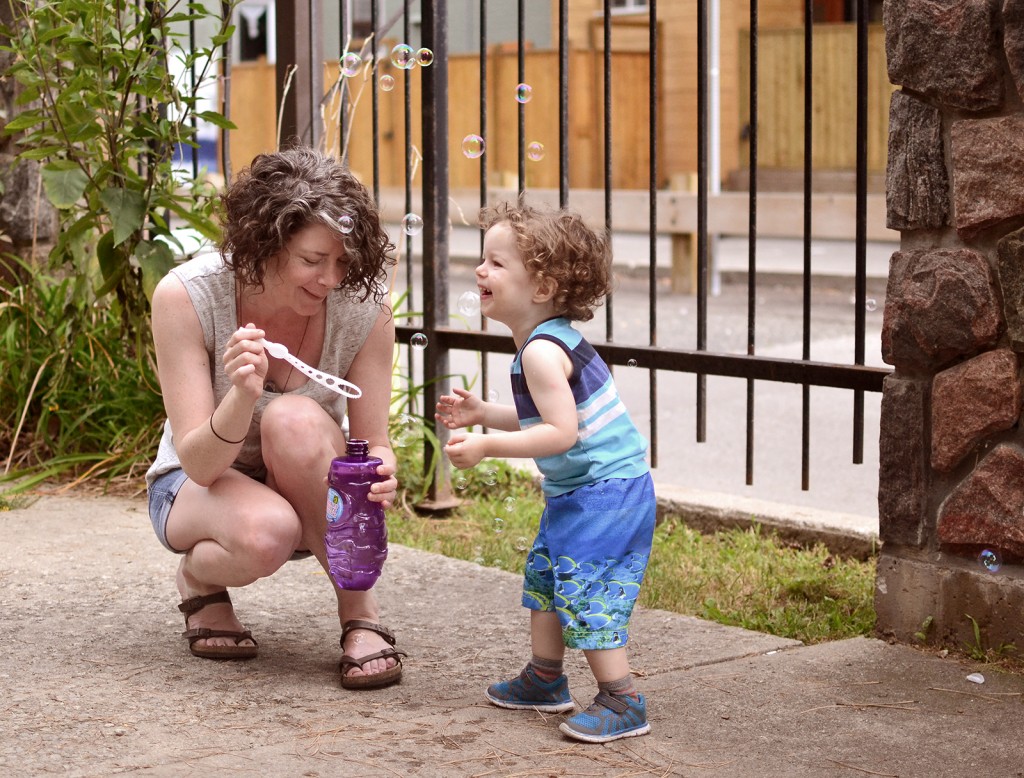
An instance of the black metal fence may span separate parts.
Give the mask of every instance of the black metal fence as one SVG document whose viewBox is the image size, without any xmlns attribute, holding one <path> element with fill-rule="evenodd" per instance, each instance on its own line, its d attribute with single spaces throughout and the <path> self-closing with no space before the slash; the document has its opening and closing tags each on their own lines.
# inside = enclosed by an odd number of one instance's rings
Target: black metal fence
<svg viewBox="0 0 1024 778">
<path fill-rule="evenodd" d="M 867 56 L 868 0 L 853 0 L 857 39 L 857 141 L 855 231 L 850 237 L 855 246 L 853 352 L 847 364 L 811 360 L 812 320 L 812 143 L 813 25 L 805 24 L 804 68 L 805 72 L 803 189 L 802 354 L 798 360 L 758 355 L 758 2 L 751 0 L 749 23 L 749 173 L 746 343 L 745 354 L 709 351 L 708 324 L 709 277 L 713 236 L 709 233 L 710 181 L 710 0 L 696 2 L 697 58 L 697 129 L 696 254 L 696 338 L 692 348 L 665 347 L 659 341 L 658 251 L 659 155 L 668 139 L 659 136 L 659 76 L 666 53 L 660 50 L 658 0 L 634 3 L 646 9 L 650 69 L 645 88 L 649 103 L 647 216 L 649 252 L 647 264 L 648 314 L 643 342 L 619 342 L 614 294 L 604 305 L 605 342 L 593 344 L 610 366 L 637 366 L 646 372 L 650 413 L 649 430 L 652 463 L 656 467 L 666 434 L 659 427 L 659 376 L 669 372 L 690 373 L 696 382 L 695 435 L 699 443 L 707 438 L 708 376 L 729 376 L 746 381 L 746 483 L 752 483 L 757 381 L 794 383 L 802 387 L 801 488 L 809 489 L 811 387 L 848 389 L 853 407 L 852 462 L 862 462 L 865 436 L 864 393 L 880 392 L 887 369 L 865 366 L 867 208 Z M 449 22 L 452 13 L 464 13 L 468 4 L 429 0 L 405 5 L 384 20 L 379 0 L 370 1 L 368 29 L 413 41 L 433 53 L 433 66 L 422 69 L 422 109 L 417 117 L 411 107 L 409 79 L 404 80 L 404 116 L 406 145 L 405 212 L 412 212 L 414 201 L 422 202 L 421 252 L 413 252 L 413 241 L 404 241 L 402 261 L 408 289 L 405 308 L 422 312 L 422 323 L 398 326 L 399 343 L 408 344 L 414 335 L 425 334 L 428 344 L 417 359 L 407 350 L 408 368 L 422 386 L 422 414 L 429 419 L 437 397 L 448 388 L 451 353 L 461 350 L 503 354 L 515 353 L 512 338 L 487 331 L 486 320 L 477 332 L 449 326 L 449 112 L 450 87 L 447 70 Z M 282 138 L 296 136 L 303 142 L 318 144 L 319 108 L 324 92 L 318 63 L 342 56 L 353 22 L 350 5 L 342 1 L 338 36 L 340 51 L 322 52 L 313 32 L 321 22 L 310 0 L 289 0 L 277 3 L 278 79 L 295 78 L 282 108 Z M 559 204 L 573 206 L 568 164 L 573 150 L 569 121 L 569 5 L 567 0 L 553 0 L 559 67 Z M 604 46 L 603 209 L 606 230 L 615 235 L 617 194 L 613 188 L 612 122 L 637 120 L 613 115 L 610 76 L 614 3 L 604 0 L 602 29 Z M 486 144 L 488 133 L 487 53 L 488 47 L 488 0 L 473 0 L 473 16 L 478 25 L 480 92 L 479 132 Z M 373 190 L 380 199 L 378 145 L 378 69 L 385 51 L 369 46 L 374 141 L 371 166 Z M 520 82 L 524 82 L 525 26 L 528 2 L 518 0 L 516 39 Z M 520 104 L 518 129 L 519 193 L 525 195 L 527 139 L 524 129 L 524 106 Z M 430 499 L 443 506 L 449 499 L 447 476 L 441 467 Z M 486 204 L 489 195 L 486 149 L 480 159 L 479 203 Z M 416 152 L 422 156 L 421 192 L 415 192 L 413 169 Z M 422 143 L 412 149 L 412 124 L 420 123 Z M 485 358 L 482 363 L 482 382 L 485 393 L 490 381 Z M 813 2 L 805 0 L 804 18 L 813 19 Z M 288 57 L 306 64 L 290 74 Z M 421 270 L 422 287 L 414 285 L 414 269 Z"/>
</svg>

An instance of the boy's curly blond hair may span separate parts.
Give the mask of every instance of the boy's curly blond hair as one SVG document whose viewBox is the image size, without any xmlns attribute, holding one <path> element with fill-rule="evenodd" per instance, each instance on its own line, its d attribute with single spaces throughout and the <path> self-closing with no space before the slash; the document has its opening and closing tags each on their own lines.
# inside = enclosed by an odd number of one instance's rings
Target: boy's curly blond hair
<svg viewBox="0 0 1024 778">
<path fill-rule="evenodd" d="M 485 231 L 497 223 L 508 223 L 516 236 L 516 242 L 527 271 L 537 279 L 552 279 L 556 286 L 554 301 L 557 314 L 573 321 L 585 322 L 593 318 L 594 311 L 611 290 L 611 251 L 607 235 L 591 229 L 577 212 L 566 209 L 542 209 L 521 203 L 505 202 L 484 207 L 480 213 L 480 224 Z"/>
</svg>

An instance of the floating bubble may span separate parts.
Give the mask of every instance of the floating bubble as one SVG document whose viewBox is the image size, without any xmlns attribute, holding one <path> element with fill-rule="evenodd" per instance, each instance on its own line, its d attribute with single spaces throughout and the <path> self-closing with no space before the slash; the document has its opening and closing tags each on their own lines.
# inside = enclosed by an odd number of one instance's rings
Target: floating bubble
<svg viewBox="0 0 1024 778">
<path fill-rule="evenodd" d="M 354 52 L 349 52 L 344 55 L 341 62 L 341 69 L 343 74 L 347 77 L 354 77 L 358 72 L 362 64 L 362 59 L 358 53 Z"/>
<path fill-rule="evenodd" d="M 461 313 L 466 316 L 472 316 L 478 314 L 480 309 L 480 299 L 478 293 L 467 291 L 460 296 L 458 302 L 458 308 Z"/>
<path fill-rule="evenodd" d="M 486 399 L 489 402 L 497 402 L 500 397 L 499 391 L 492 389 L 487 392 Z"/>
<path fill-rule="evenodd" d="M 414 333 L 410 339 L 410 346 L 415 349 L 421 351 L 427 347 L 428 343 L 428 339 L 426 335 L 422 333 Z"/>
<path fill-rule="evenodd" d="M 465 490 L 468 486 L 468 479 L 464 477 L 460 476 L 454 480 L 454 484 L 455 489 L 460 491 Z"/>
<path fill-rule="evenodd" d="M 380 89 L 385 92 L 389 92 L 393 90 L 395 86 L 395 78 L 389 74 L 384 74 L 379 77 L 378 84 Z"/>
<path fill-rule="evenodd" d="M 993 573 L 998 572 L 1001 567 L 1002 563 L 1000 556 L 995 550 L 987 549 L 981 551 L 978 557 L 979 562 L 986 571 Z"/>
<path fill-rule="evenodd" d="M 390 59 L 393 65 L 397 68 L 407 70 L 413 68 L 416 63 L 416 53 L 408 44 L 401 43 L 392 48 Z"/>
<path fill-rule="evenodd" d="M 485 147 L 485 141 L 481 136 L 474 134 L 470 134 L 465 136 L 462 142 L 463 155 L 470 159 L 477 159 L 483 155 Z"/>
<path fill-rule="evenodd" d="M 503 533 L 504 529 L 504 520 L 500 517 L 494 517 L 493 522 L 493 530 L 495 534 L 499 534 Z"/>
<path fill-rule="evenodd" d="M 503 502 L 504 509 L 508 514 L 514 511 L 516 504 L 516 499 L 513 497 L 507 497 Z"/>
<path fill-rule="evenodd" d="M 421 217 L 414 213 L 407 213 L 402 220 L 402 228 L 406 235 L 413 236 L 417 235 L 423 230 L 423 221 Z"/>
<path fill-rule="evenodd" d="M 434 55 L 433 51 L 425 47 L 417 50 L 416 53 L 416 62 L 422 67 L 428 67 L 434 62 Z"/>
<path fill-rule="evenodd" d="M 876 310 L 877 304 L 876 300 L 872 298 L 867 298 L 865 305 L 867 312 L 872 312 Z"/>
<path fill-rule="evenodd" d="M 416 417 L 403 413 L 396 417 L 393 423 L 392 428 L 391 442 L 393 446 L 401 448 L 411 445 L 416 440 L 419 426 Z"/>
<path fill-rule="evenodd" d="M 523 552 L 527 550 L 529 546 L 529 542 L 527 538 L 523 536 L 520 536 L 516 538 L 514 546 L 517 551 Z"/>
<path fill-rule="evenodd" d="M 344 214 L 337 219 L 341 233 L 348 234 L 353 231 L 355 224 L 354 220 L 349 214 Z"/>
<path fill-rule="evenodd" d="M 539 161 L 543 159 L 545 153 L 543 144 L 539 142 L 535 141 L 527 145 L 527 157 L 533 161 Z"/>
<path fill-rule="evenodd" d="M 491 486 L 497 484 L 497 470 L 493 469 L 488 469 L 483 472 L 484 480 L 484 484 Z"/>
<path fill-rule="evenodd" d="M 516 99 L 519 104 L 524 104 L 530 101 L 532 97 L 532 88 L 529 84 L 521 83 L 516 86 Z"/>
<path fill-rule="evenodd" d="M 636 359 L 629 359 L 627 362 L 627 366 L 630 367 L 636 367 L 638 363 Z"/>
</svg>

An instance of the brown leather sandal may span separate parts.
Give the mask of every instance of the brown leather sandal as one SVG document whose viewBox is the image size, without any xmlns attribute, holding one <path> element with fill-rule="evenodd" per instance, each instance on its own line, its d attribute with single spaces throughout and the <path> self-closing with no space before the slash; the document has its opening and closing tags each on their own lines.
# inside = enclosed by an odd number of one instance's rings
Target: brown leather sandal
<svg viewBox="0 0 1024 778">
<path fill-rule="evenodd" d="M 207 595 L 192 597 L 180 603 L 178 609 L 184 613 L 186 630 L 181 635 L 188 640 L 191 653 L 196 657 L 216 659 L 245 659 L 256 658 L 259 646 L 249 630 L 242 631 L 220 630 L 205 628 L 188 628 L 188 619 L 208 605 L 218 603 L 231 603 L 227 590 Z M 235 646 L 195 646 L 196 641 L 215 637 L 234 638 Z M 239 645 L 244 640 L 250 640 L 254 645 Z"/>
<path fill-rule="evenodd" d="M 402 657 L 407 656 L 406 652 L 393 648 L 386 648 L 382 650 L 357 659 L 347 654 L 343 655 L 340 660 L 341 686 L 347 689 L 363 689 L 384 687 L 400 680 L 402 673 Z M 353 630 L 364 629 L 376 633 L 393 647 L 397 640 L 389 629 L 380 624 L 362 620 L 349 620 L 343 624 L 341 642 L 343 649 L 346 636 Z M 363 665 L 375 659 L 382 658 L 386 659 L 393 657 L 396 661 L 396 666 L 371 675 L 348 676 L 347 672 L 355 667 L 362 669 Z"/>
</svg>

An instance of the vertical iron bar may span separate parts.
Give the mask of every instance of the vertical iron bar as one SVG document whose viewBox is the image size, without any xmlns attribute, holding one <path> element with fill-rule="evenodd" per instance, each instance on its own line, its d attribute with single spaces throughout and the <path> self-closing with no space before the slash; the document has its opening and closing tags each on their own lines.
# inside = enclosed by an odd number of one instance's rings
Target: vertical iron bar
<svg viewBox="0 0 1024 778">
<path fill-rule="evenodd" d="M 525 149 L 525 105 L 518 103 L 518 136 L 517 159 L 518 192 L 521 197 L 525 191 L 526 182 Z M 517 17 L 517 73 L 518 83 L 525 83 L 525 0 L 518 0 Z"/>
<path fill-rule="evenodd" d="M 223 43 L 222 76 L 222 115 L 229 120 L 231 115 L 230 106 L 231 91 L 230 87 L 231 81 L 231 58 L 232 54 L 231 39 L 229 38 Z M 222 171 L 225 185 L 231 182 L 230 143 L 230 132 L 221 132 L 221 158 Z M 221 2 L 221 9 L 222 19 L 230 19 L 232 4 L 228 2 Z"/>
<path fill-rule="evenodd" d="M 487 105 L 488 49 L 487 22 L 487 0 L 480 0 L 480 31 L 479 36 L 480 66 L 480 112 L 479 116 L 480 136 L 483 140 L 483 153 L 480 158 L 480 204 L 481 208 L 488 203 L 488 165 L 489 153 L 488 144 Z M 483 398 L 487 398 L 489 394 L 490 375 L 488 354 L 484 351 L 481 355 L 481 378 Z M 481 329 L 486 332 L 488 328 L 488 320 L 481 312 L 479 316 Z M 479 236 L 480 255 L 482 256 L 484 232 L 480 229 Z"/>
<path fill-rule="evenodd" d="M 708 145 L 707 130 L 708 108 L 708 39 L 707 0 L 697 0 L 697 102 L 698 170 L 697 217 L 698 232 L 697 239 L 698 270 L 697 275 L 697 351 L 707 350 L 707 263 L 708 237 L 707 232 L 708 200 L 707 194 L 708 180 Z M 696 437 L 697 442 L 706 442 L 706 374 L 696 374 L 696 401 L 697 424 Z"/>
<path fill-rule="evenodd" d="M 856 185 L 856 229 L 855 252 L 856 264 L 855 287 L 855 365 L 865 365 L 866 291 L 866 225 L 867 165 L 867 109 L 868 71 L 867 67 L 868 21 L 868 0 L 857 0 L 857 95 L 856 130 L 857 134 Z M 863 464 L 864 424 L 864 391 L 854 390 L 853 433 L 853 464 Z"/>
<path fill-rule="evenodd" d="M 194 17 L 190 15 L 188 26 L 189 34 L 189 53 L 191 57 L 195 57 L 196 45 L 196 34 Z M 191 166 L 193 183 L 198 179 L 199 171 L 199 148 L 192 146 L 191 151 Z M 197 94 L 196 71 L 194 58 L 190 64 L 190 93 L 194 98 Z M 192 142 L 199 144 L 197 135 L 198 123 L 194 108 L 190 113 L 189 121 L 192 132 Z M 228 133 L 222 133 L 225 139 Z"/>
<path fill-rule="evenodd" d="M 569 193 L 569 114 L 568 110 L 569 96 L 569 71 L 568 0 L 559 0 L 559 102 L 560 106 L 559 119 L 559 137 L 560 145 L 559 168 L 560 177 L 559 190 L 559 201 L 560 207 L 564 208 L 568 205 Z"/>
<path fill-rule="evenodd" d="M 402 69 L 403 87 L 404 141 L 404 215 L 412 212 L 413 159 L 411 101 L 411 77 L 409 69 Z M 414 257 L 412 236 L 405 236 L 406 296 L 406 312 L 412 314 L 415 310 L 414 277 Z M 410 8 L 411 0 L 404 0 L 403 29 L 402 43 L 407 43 L 410 37 Z M 413 381 L 415 361 L 412 348 L 407 350 L 407 376 Z M 408 413 L 416 413 L 415 402 L 410 394 Z M 426 406 L 423 411 L 424 418 L 429 418 Z"/>
<path fill-rule="evenodd" d="M 758 168 L 758 0 L 750 0 L 750 29 L 749 50 L 750 72 L 749 114 L 750 130 L 749 160 L 748 267 L 747 273 L 748 281 L 747 355 L 754 356 L 756 348 L 756 268 Z M 754 379 L 747 379 L 746 432 L 746 485 L 753 485 L 754 461 L 754 430 L 755 402 Z"/>
<path fill-rule="evenodd" d="M 612 60 L 611 51 L 612 37 L 610 0 L 604 0 L 603 7 L 603 114 L 604 136 L 604 167 L 603 171 L 604 191 L 604 216 L 607 239 L 611 242 L 613 231 L 613 216 L 612 197 L 613 191 L 612 160 L 613 147 L 612 140 Z M 613 295 L 610 291 L 605 300 L 605 338 L 610 343 L 614 339 L 613 304 Z"/>
<path fill-rule="evenodd" d="M 379 160 L 380 156 L 379 139 L 379 94 L 377 86 L 378 42 L 374 36 L 371 49 L 371 91 L 372 155 L 372 173 L 374 201 L 379 207 L 380 201 L 380 169 Z M 371 29 L 376 37 L 378 27 L 378 0 L 371 0 L 370 8 L 371 14 Z"/>
<path fill-rule="evenodd" d="M 324 123 L 321 117 L 321 108 L 323 104 L 324 90 L 323 74 L 324 64 L 322 53 L 321 30 L 323 29 L 322 8 L 320 3 L 310 1 L 308 11 L 309 26 L 307 48 L 308 55 L 307 64 L 309 71 L 308 112 L 309 118 L 309 143 L 314 148 L 320 147 L 324 134 Z"/>
<path fill-rule="evenodd" d="M 423 392 L 424 414 L 435 407 L 440 395 L 448 391 L 449 352 L 436 335 L 437 327 L 448 323 L 449 270 L 448 239 L 449 197 L 448 112 L 437 108 L 448 106 L 448 30 L 446 0 L 422 0 L 422 44 L 434 52 L 434 66 L 422 70 L 423 191 L 422 196 L 424 215 L 423 267 L 424 323 L 429 342 L 424 352 L 424 387 Z M 428 438 L 424 440 L 424 469 L 434 468 L 427 498 L 436 505 L 451 504 L 451 493 L 446 470 L 442 465 L 442 454 Z M 439 442 L 442 446 L 447 437 L 443 425 L 435 425 Z"/>
<path fill-rule="evenodd" d="M 648 276 L 649 312 L 649 345 L 657 346 L 657 209 L 658 167 L 657 144 L 658 114 L 658 32 L 656 0 L 649 0 L 649 123 L 649 253 Z M 658 416 L 657 371 L 652 367 L 649 372 L 650 444 L 651 467 L 658 467 Z"/>
<path fill-rule="evenodd" d="M 811 360 L 812 247 L 813 146 L 813 0 L 806 0 L 804 11 L 804 85 L 803 188 L 804 192 L 803 203 L 803 337 L 802 359 Z M 802 384 L 801 422 L 801 487 L 805 492 L 810 488 L 810 384 Z"/>
<path fill-rule="evenodd" d="M 349 120 L 347 109 L 350 96 L 350 92 L 348 83 L 349 79 L 339 74 L 340 81 L 339 100 L 339 148 L 343 164 L 347 166 L 349 161 L 347 145 L 345 141 Z M 340 9 L 339 28 L 339 67 L 349 44 L 348 36 L 351 25 L 348 16 L 351 0 L 340 0 L 339 5 Z"/>
</svg>

